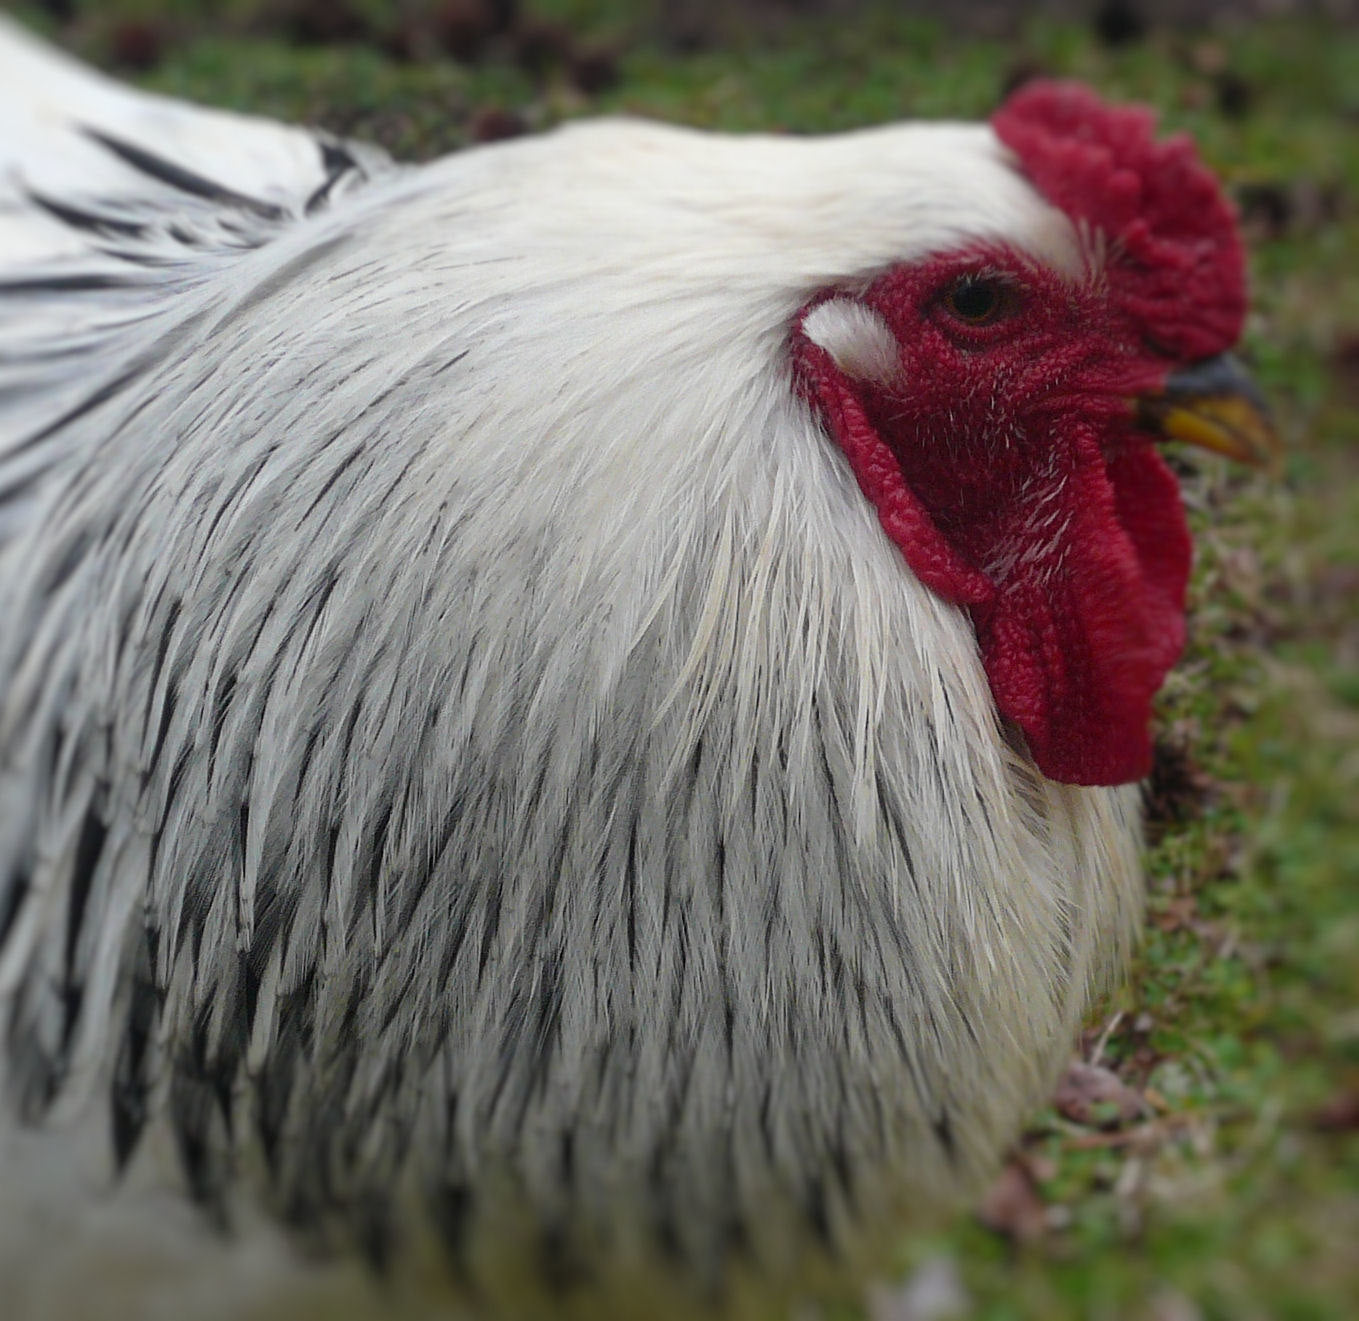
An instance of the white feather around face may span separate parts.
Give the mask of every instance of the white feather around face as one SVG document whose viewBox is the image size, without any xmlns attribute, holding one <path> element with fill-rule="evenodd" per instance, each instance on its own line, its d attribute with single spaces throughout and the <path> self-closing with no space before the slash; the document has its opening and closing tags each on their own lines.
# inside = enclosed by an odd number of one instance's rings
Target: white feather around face
<svg viewBox="0 0 1359 1321">
<path fill-rule="evenodd" d="M 718 1271 L 734 1223 L 758 1260 L 784 1263 L 798 1234 L 850 1245 L 880 1218 L 975 1187 L 1052 1078 L 1091 985 L 1123 951 L 1138 896 L 1134 794 L 1049 785 L 1002 738 L 967 619 L 914 581 L 815 418 L 793 395 L 786 350 L 793 317 L 815 292 L 971 239 L 1060 257 L 1074 237 L 1007 167 L 987 129 L 905 127 L 825 141 L 720 138 L 616 123 L 465 155 L 374 187 L 346 207 L 160 292 L 147 274 L 148 315 L 90 348 L 87 381 L 119 384 L 51 428 L 62 445 L 34 516 L 0 555 L 0 879 L 26 877 L 0 963 L 11 1021 L 9 1070 L 36 1097 L 53 1076 L 106 1087 L 143 983 L 157 988 L 162 1031 L 140 1067 L 174 1070 L 187 1051 L 249 1085 L 248 1105 L 278 1140 L 272 1160 L 284 1196 L 354 1198 L 391 1189 L 408 1159 L 434 1189 L 471 1188 L 476 1214 L 458 1251 L 488 1252 L 511 1201 L 534 1227 L 562 1226 L 573 1252 L 605 1240 L 625 1265 L 663 1239 L 697 1273 Z M 834 298 L 816 310 L 812 337 L 861 375 L 890 370 L 881 326 Z M 213 1114 L 169 1107 L 211 1152 L 229 1141 Z M 75 1024 L 61 986 L 83 988 Z"/>
<path fill-rule="evenodd" d="M 895 336 L 879 315 L 864 305 L 845 298 L 833 298 L 816 305 L 802 321 L 802 331 L 811 342 L 826 350 L 843 373 L 852 378 L 888 388 L 896 382 L 900 374 L 900 351 Z"/>
</svg>

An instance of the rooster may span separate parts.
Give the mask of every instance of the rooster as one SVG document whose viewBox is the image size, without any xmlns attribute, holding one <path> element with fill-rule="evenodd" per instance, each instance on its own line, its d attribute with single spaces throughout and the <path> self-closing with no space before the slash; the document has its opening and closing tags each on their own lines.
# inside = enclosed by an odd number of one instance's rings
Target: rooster
<svg viewBox="0 0 1359 1321">
<path fill-rule="evenodd" d="M 1241 247 L 1229 205 L 1187 140 L 1156 141 L 1150 116 L 1064 83 L 1023 87 L 986 124 L 903 124 L 823 138 L 722 136 L 632 121 L 590 122 L 408 168 L 353 143 L 121 89 L 6 25 L 0 34 L 0 717 L 0 1268 L 21 1314 L 238 1315 L 316 1270 L 291 1244 L 356 1242 L 377 1261 L 421 1260 L 424 1243 L 479 1316 L 716 1314 L 866 1268 L 905 1226 L 975 1195 L 1052 1083 L 1087 1004 L 1122 969 L 1140 911 L 1139 786 L 1150 766 L 1150 703 L 1182 646 L 1191 539 L 1158 439 L 1178 436 L 1246 457 L 1268 438 L 1258 399 L 1230 357 L 1246 308 Z"/>
</svg>

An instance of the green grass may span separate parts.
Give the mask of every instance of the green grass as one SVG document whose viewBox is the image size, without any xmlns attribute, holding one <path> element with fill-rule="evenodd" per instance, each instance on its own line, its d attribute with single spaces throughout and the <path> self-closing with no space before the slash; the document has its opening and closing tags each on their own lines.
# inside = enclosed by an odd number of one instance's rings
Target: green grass
<svg viewBox="0 0 1359 1321">
<path fill-rule="evenodd" d="M 1146 939 L 1129 985 L 1097 1015 L 1087 1050 L 1105 1026 L 1101 1059 L 1150 1098 L 1150 1115 L 1116 1130 L 1083 1128 L 1050 1111 L 1036 1120 L 1023 1149 L 1050 1227 L 1022 1243 L 968 1218 L 942 1236 L 902 1245 L 901 1268 L 943 1253 L 954 1261 L 976 1317 L 1342 1321 L 1359 1314 L 1359 1133 L 1324 1116 L 1359 1085 L 1359 259 L 1359 34 L 1300 20 L 1236 27 L 1210 37 L 1160 32 L 1129 48 L 1103 49 L 1080 27 L 1036 19 L 1007 41 L 963 39 L 887 8 L 852 23 L 788 22 L 771 33 L 731 31 L 717 47 L 687 55 L 663 48 L 627 6 L 556 0 L 538 9 L 622 50 L 617 84 L 594 98 L 574 90 L 560 65 L 535 78 L 495 46 L 474 66 L 445 59 L 407 65 L 360 46 L 289 47 L 259 28 L 252 3 L 217 4 L 206 32 L 191 17 L 202 7 L 117 1 L 63 33 L 85 55 L 107 60 L 118 21 L 130 14 L 171 13 L 165 59 L 141 81 L 166 92 L 375 137 L 405 155 L 426 155 L 460 146 L 479 107 L 513 108 L 534 128 L 580 113 L 623 111 L 730 129 L 826 130 L 906 116 L 984 116 L 1013 76 L 1031 68 L 1086 79 L 1107 95 L 1154 103 L 1168 127 L 1189 129 L 1230 185 L 1290 204 L 1286 223 L 1263 226 L 1250 216 L 1255 297 L 1246 343 L 1289 446 L 1283 473 L 1266 477 L 1204 462 L 1185 478 L 1199 544 L 1190 645 L 1160 704 L 1163 738 L 1182 768 L 1178 818 L 1157 825 Z M 1220 107 L 1234 77 L 1246 91 L 1245 113 L 1230 117 Z M 1350 345 L 1346 380 L 1333 362 L 1336 345 Z"/>
</svg>

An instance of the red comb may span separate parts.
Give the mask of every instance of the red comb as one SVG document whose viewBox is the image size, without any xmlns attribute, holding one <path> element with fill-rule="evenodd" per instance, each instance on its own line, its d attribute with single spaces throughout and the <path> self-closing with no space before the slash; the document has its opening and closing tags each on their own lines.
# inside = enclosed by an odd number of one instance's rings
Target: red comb
<svg viewBox="0 0 1359 1321">
<path fill-rule="evenodd" d="M 1019 158 L 1023 170 L 1040 192 L 1072 219 L 1102 233 L 1107 244 L 1107 268 L 1114 297 L 1157 348 L 1186 362 L 1209 357 L 1228 349 L 1240 336 L 1246 305 L 1244 258 L 1233 209 L 1188 137 L 1179 134 L 1157 143 L 1153 113 L 1141 107 L 1111 107 L 1080 83 L 1039 81 L 1027 84 L 1009 97 L 991 119 L 996 134 Z"/>
</svg>

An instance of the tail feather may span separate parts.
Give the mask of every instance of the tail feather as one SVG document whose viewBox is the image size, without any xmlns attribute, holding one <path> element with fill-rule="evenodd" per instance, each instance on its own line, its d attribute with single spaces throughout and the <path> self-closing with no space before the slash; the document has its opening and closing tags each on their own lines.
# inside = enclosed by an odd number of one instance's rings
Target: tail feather
<svg viewBox="0 0 1359 1321">
<path fill-rule="evenodd" d="M 72 432 L 64 423 L 128 374 L 128 335 L 223 261 L 262 244 L 395 166 L 385 152 L 241 114 L 206 109 L 121 86 L 36 39 L 0 15 L 0 549 L 33 514 L 44 478 L 61 460 Z"/>
<path fill-rule="evenodd" d="M 339 141 L 320 133 L 231 112 L 208 109 L 124 87 L 51 48 L 0 16 L 0 275 L 10 276 L 40 262 L 88 254 L 96 239 L 109 242 L 138 222 L 140 213 L 184 209 L 195 215 L 206 209 L 249 217 L 267 226 L 298 218 L 370 177 L 394 168 L 381 150 Z"/>
</svg>

